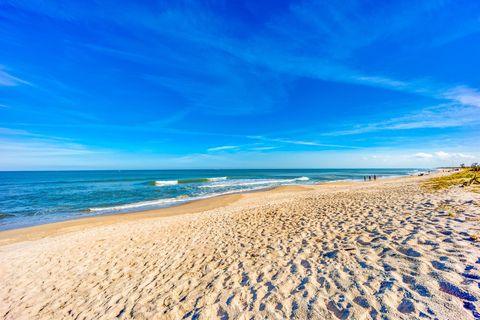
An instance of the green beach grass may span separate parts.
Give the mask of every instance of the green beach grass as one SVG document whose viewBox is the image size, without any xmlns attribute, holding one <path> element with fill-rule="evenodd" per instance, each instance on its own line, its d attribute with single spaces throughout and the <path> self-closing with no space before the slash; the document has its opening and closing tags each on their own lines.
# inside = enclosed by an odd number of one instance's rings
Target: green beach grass
<svg viewBox="0 0 480 320">
<path fill-rule="evenodd" d="M 480 171 L 476 171 L 469 168 L 465 168 L 458 172 L 445 176 L 430 179 L 430 180 L 424 183 L 424 186 L 429 189 L 438 190 L 446 188 L 453 186 L 461 186 L 468 187 L 471 191 L 480 192 Z"/>
</svg>

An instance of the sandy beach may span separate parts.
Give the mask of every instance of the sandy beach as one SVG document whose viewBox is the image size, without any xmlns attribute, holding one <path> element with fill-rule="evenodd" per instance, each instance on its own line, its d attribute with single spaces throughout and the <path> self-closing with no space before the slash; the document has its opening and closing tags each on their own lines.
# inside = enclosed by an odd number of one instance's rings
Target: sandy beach
<svg viewBox="0 0 480 320">
<path fill-rule="evenodd" d="M 177 207 L 138 213 L 89 218 L 9 231 L 0 232 L 0 318 L 6 319 L 393 319 L 480 319 L 480 244 L 469 237 L 480 232 L 480 195 L 457 187 L 439 191 L 428 191 L 420 186 L 428 177 L 406 177 L 368 182 L 327 183 L 313 186 L 286 186 L 263 192 L 236 194 L 198 201 Z"/>
</svg>

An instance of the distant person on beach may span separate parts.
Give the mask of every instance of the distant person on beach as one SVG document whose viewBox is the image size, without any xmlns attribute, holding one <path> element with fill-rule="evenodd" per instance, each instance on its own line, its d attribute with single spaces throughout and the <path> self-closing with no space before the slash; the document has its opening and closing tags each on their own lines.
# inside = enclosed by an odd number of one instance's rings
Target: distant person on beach
<svg viewBox="0 0 480 320">
<path fill-rule="evenodd" d="M 374 180 L 376 180 L 376 175 L 374 175 Z"/>
<path fill-rule="evenodd" d="M 364 182 L 366 182 L 366 176 L 364 176 Z"/>
<path fill-rule="evenodd" d="M 369 181 L 371 181 L 371 176 L 368 177 Z"/>
</svg>

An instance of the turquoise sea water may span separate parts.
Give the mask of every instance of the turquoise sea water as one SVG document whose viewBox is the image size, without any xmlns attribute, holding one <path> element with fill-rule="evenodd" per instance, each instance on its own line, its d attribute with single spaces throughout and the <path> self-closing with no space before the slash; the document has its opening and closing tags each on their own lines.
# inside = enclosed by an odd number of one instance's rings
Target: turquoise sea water
<svg viewBox="0 0 480 320">
<path fill-rule="evenodd" d="M 265 189 L 280 185 L 297 184 L 306 184 L 342 180 L 363 180 L 364 176 L 375 174 L 381 178 L 413 174 L 423 169 L 273 169 L 271 170 L 137 170 L 115 171 L 53 171 L 31 172 L 0 172 L 0 230 L 12 229 L 16 228 L 97 215 L 121 213 L 151 209 L 175 205 L 190 201 L 224 194 Z"/>
</svg>

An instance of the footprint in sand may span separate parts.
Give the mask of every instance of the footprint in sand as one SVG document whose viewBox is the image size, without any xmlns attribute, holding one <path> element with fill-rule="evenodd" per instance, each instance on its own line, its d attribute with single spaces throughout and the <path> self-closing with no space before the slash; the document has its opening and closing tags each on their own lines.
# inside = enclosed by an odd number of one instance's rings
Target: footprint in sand
<svg viewBox="0 0 480 320">
<path fill-rule="evenodd" d="M 415 312 L 415 308 L 414 304 L 410 299 L 404 298 L 401 302 L 397 308 L 398 311 L 402 313 L 410 313 Z"/>
</svg>

